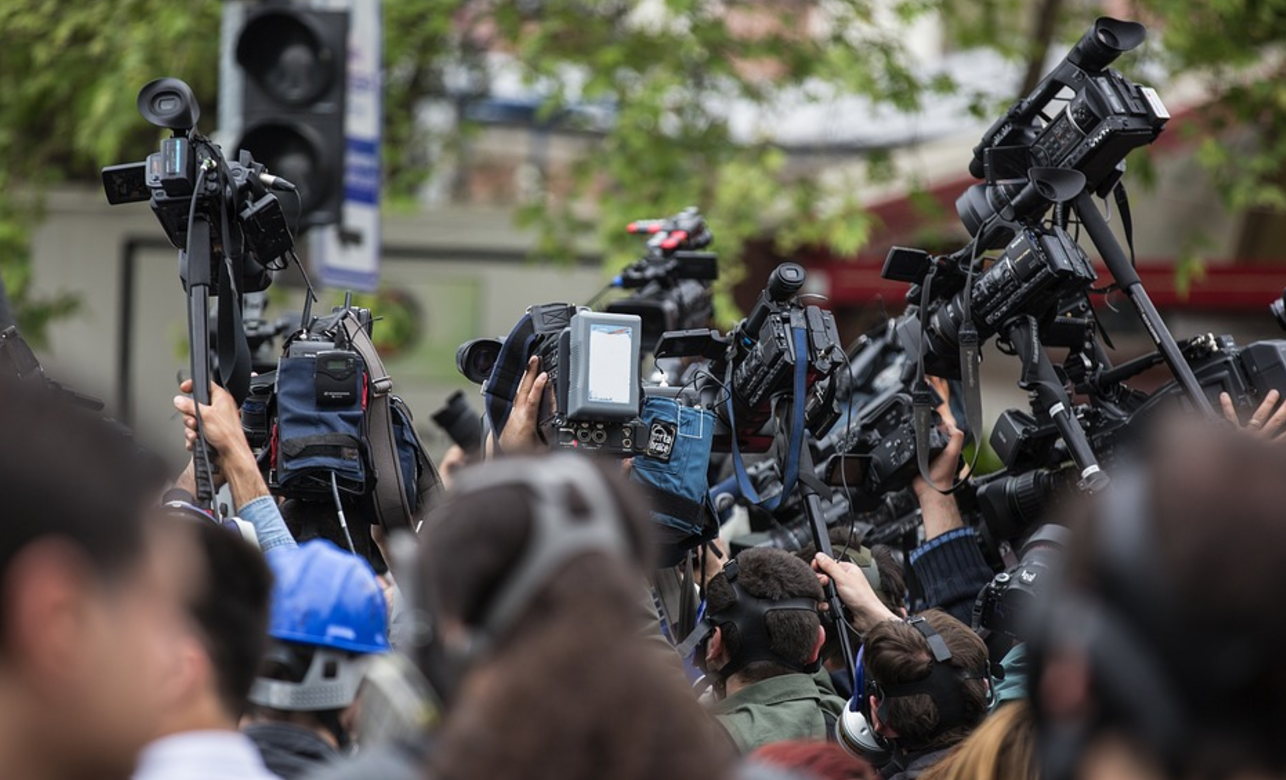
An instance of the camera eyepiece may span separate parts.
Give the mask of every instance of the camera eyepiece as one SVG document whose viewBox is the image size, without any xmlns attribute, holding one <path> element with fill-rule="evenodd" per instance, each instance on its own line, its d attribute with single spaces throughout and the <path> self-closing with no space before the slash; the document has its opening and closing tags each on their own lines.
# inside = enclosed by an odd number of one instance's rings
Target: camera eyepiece
<svg viewBox="0 0 1286 780">
<path fill-rule="evenodd" d="M 171 77 L 163 77 L 149 82 L 140 90 L 137 100 L 138 111 L 149 123 L 162 128 L 186 132 L 195 127 L 200 116 L 200 107 L 190 87 L 182 80 Z"/>
<path fill-rule="evenodd" d="M 495 365 L 501 351 L 502 343 L 499 339 L 479 338 L 465 342 L 458 348 L 456 356 L 456 367 L 461 374 L 472 382 L 481 385 L 487 381 Z"/>
<path fill-rule="evenodd" d="M 1136 22 L 1120 20 L 1108 17 L 1100 17 L 1078 42 L 1068 55 L 1068 61 L 1089 72 L 1101 71 L 1121 55 L 1138 47 L 1145 40 L 1146 30 L 1144 26 Z"/>
<path fill-rule="evenodd" d="M 802 287 L 806 277 L 806 273 L 802 266 L 795 263 L 788 262 L 780 265 L 770 275 L 766 288 L 769 296 L 773 301 L 780 302 L 786 301 L 796 294 Z"/>
</svg>

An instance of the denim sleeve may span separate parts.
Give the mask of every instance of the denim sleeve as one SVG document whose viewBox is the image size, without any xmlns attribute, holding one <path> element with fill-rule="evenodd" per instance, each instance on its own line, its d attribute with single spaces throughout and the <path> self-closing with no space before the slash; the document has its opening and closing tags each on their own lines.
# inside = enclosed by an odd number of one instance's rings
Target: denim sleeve
<svg viewBox="0 0 1286 780">
<path fill-rule="evenodd" d="M 261 550 L 265 552 L 277 548 L 292 548 L 297 546 L 296 542 L 286 525 L 274 498 L 270 496 L 261 496 L 248 502 L 239 509 L 238 516 L 253 526 L 256 532 Z"/>
<path fill-rule="evenodd" d="M 972 620 L 972 608 L 979 592 L 991 579 L 993 574 L 978 546 L 974 532 L 971 528 L 959 528 L 932 539 L 911 552 L 909 560 L 914 573 L 921 585 L 927 608 L 940 608 L 969 626 Z"/>
</svg>

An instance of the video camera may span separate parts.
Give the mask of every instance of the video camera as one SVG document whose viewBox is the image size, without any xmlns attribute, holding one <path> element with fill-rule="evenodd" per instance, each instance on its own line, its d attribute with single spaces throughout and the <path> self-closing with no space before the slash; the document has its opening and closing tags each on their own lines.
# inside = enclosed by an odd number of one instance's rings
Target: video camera
<svg viewBox="0 0 1286 780">
<path fill-rule="evenodd" d="M 1118 183 L 1124 171 L 1123 160 L 1131 150 L 1152 143 L 1171 116 L 1153 89 L 1133 83 L 1108 66 L 1122 54 L 1137 48 L 1144 40 L 1146 29 L 1138 23 L 1101 17 L 1029 96 L 1018 101 L 985 132 L 980 143 L 974 147 L 969 169 L 974 178 L 986 179 L 986 184 L 973 185 L 957 201 L 957 210 L 969 233 L 974 236 L 998 214 L 1026 199 L 1030 208 L 1042 213 L 1052 200 L 1024 186 L 1031 168 L 1046 168 L 1080 172 L 1088 189 L 1104 198 Z M 1002 231 L 981 241 L 984 248 L 997 248 L 1009 240 Z M 1051 116 L 1047 113 L 1056 100 L 1067 99 L 1061 110 Z"/>
<path fill-rule="evenodd" d="M 960 378 L 960 330 L 968 313 L 981 342 L 1002 331 L 1017 317 L 1031 316 L 1041 320 L 1052 320 L 1063 302 L 1084 295 L 1098 277 L 1085 252 L 1061 226 L 1050 228 L 1020 228 L 1001 256 L 974 279 L 971 291 L 966 289 L 972 247 L 945 257 L 931 258 L 925 251 L 896 247 L 890 251 L 881 274 L 885 279 L 912 283 L 906 299 L 917 308 L 899 322 L 898 332 L 904 346 L 912 355 L 923 351 L 926 371 L 935 376 Z M 921 334 L 921 320 L 926 324 Z"/>
<path fill-rule="evenodd" d="M 216 251 L 212 253 L 211 294 L 219 294 L 219 261 L 225 256 L 234 263 L 234 282 L 239 293 L 262 291 L 272 282 L 267 270 L 295 245 L 280 203 L 270 189 L 294 191 L 294 185 L 270 174 L 243 149 L 236 161 L 226 161 L 219 147 L 194 130 L 201 111 L 189 86 L 179 79 L 163 78 L 147 83 L 138 94 L 138 109 L 145 119 L 156 126 L 172 130 L 173 136 L 162 141 L 159 149 L 142 162 L 107 166 L 101 171 L 104 188 L 110 205 L 148 201 L 173 247 L 188 251 L 189 230 L 202 220 L 209 224 Z M 246 247 L 248 254 L 234 253 L 236 247 Z"/>
<path fill-rule="evenodd" d="M 697 328 L 709 323 L 713 316 L 713 304 L 710 283 L 718 277 L 717 257 L 714 253 L 699 251 L 709 246 L 714 237 L 696 207 L 691 207 L 670 218 L 641 220 L 629 224 L 628 233 L 647 237 L 645 255 L 624 270 L 612 281 L 612 287 L 636 291 L 629 297 L 611 302 L 606 306 L 606 312 L 639 316 L 642 322 L 642 343 L 644 351 L 653 351 L 664 332 Z"/>
<path fill-rule="evenodd" d="M 833 424 L 837 416 L 834 401 L 835 386 L 828 380 L 847 362 L 832 313 L 817 306 L 804 304 L 799 297 L 807 273 L 796 263 L 783 263 L 774 270 L 751 313 L 725 336 L 713 330 L 699 329 L 666 333 L 656 347 L 656 357 L 705 357 L 709 364 L 700 368 L 696 390 L 703 406 L 717 411 L 723 432 L 715 436 L 715 449 L 728 450 L 735 444 L 743 451 L 763 452 L 771 445 L 772 437 L 761 432 L 771 416 L 773 400 L 787 395 L 805 407 L 803 427 L 820 432 Z"/>
<path fill-rule="evenodd" d="M 465 377 L 484 385 L 484 394 L 501 402 L 488 404 L 492 427 L 502 430 L 529 356 L 539 357 L 541 370 L 549 376 L 541 406 L 538 431 L 552 448 L 589 450 L 598 454 L 629 457 L 648 448 L 648 430 L 640 418 L 643 390 L 641 377 L 642 323 L 638 315 L 591 312 L 587 308 L 561 303 L 532 306 L 505 340 L 477 339 L 465 343 L 457 350 L 457 367 Z"/>
</svg>

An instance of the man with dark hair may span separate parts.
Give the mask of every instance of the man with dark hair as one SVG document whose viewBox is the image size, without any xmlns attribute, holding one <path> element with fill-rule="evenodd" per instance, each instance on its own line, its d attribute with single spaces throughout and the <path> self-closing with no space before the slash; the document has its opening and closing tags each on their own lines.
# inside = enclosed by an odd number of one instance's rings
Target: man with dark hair
<svg viewBox="0 0 1286 780">
<path fill-rule="evenodd" d="M 908 620 L 887 620 L 875 624 L 864 636 L 864 675 L 873 731 L 894 745 L 892 775 L 885 769 L 886 777 L 914 778 L 941 759 L 982 721 L 989 711 L 990 684 L 987 648 L 981 639 L 965 625 L 941 610 L 931 610 Z"/>
<path fill-rule="evenodd" d="M 182 670 L 174 684 L 175 699 L 164 711 L 160 736 L 143 751 L 134 780 L 183 780 L 190 777 L 205 780 L 268 780 L 275 777 L 268 772 L 253 742 L 236 730 L 264 650 L 271 577 L 260 553 L 236 533 L 194 510 L 171 507 L 166 510 L 172 528 L 168 532 L 190 546 L 192 568 L 199 573 L 200 585 L 188 605 L 188 632 L 179 655 Z"/>
<path fill-rule="evenodd" d="M 785 550 L 756 547 L 743 552 L 709 581 L 706 591 L 706 637 L 697 649 L 697 661 L 715 681 L 716 693 L 721 697 L 714 714 L 740 750 L 748 753 L 762 745 L 781 740 L 828 737 L 843 706 L 843 700 L 819 687 L 812 675 L 817 669 L 825 635 L 817 609 L 824 595 L 809 566 Z"/>
<path fill-rule="evenodd" d="M 0 763 L 4 777 L 26 780 L 121 780 L 131 774 L 140 748 L 155 734 L 160 711 L 170 696 L 166 683 L 175 676 L 182 639 L 183 607 L 190 585 L 167 542 L 144 517 L 164 479 L 117 428 L 41 386 L 25 386 L 0 378 L 0 495 L 4 513 L 0 528 Z"/>
</svg>

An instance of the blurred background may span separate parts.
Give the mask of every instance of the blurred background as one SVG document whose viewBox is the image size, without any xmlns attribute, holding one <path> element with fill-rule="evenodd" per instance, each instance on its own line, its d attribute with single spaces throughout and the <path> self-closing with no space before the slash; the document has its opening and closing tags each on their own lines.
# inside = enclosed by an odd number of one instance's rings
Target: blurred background
<svg viewBox="0 0 1286 780">
<path fill-rule="evenodd" d="M 254 137 L 255 157 L 302 187 L 303 256 L 326 308 L 350 289 L 381 318 L 374 333 L 396 382 L 435 453 L 447 444 L 428 416 L 458 387 L 477 393 L 454 369 L 455 348 L 468 338 L 506 334 L 528 305 L 555 301 L 586 302 L 643 249 L 625 224 L 699 205 L 708 220 L 720 258 L 718 316 L 725 327 L 744 313 L 776 263 L 790 258 L 806 265 L 811 291 L 828 296 L 847 342 L 903 308 L 905 286 L 879 278 L 885 253 L 894 244 L 952 251 L 967 242 L 953 202 L 969 184 L 970 151 L 997 116 L 1034 86 L 1099 14 L 1135 19 L 1149 26 L 1148 42 L 1114 66 L 1157 90 L 1173 118 L 1157 143 L 1130 155 L 1127 176 L 1138 261 L 1145 283 L 1176 337 L 1227 332 L 1243 342 L 1280 333 L 1267 308 L 1286 284 L 1286 2 L 1015 0 L 508 0 L 342 0 L 287 2 L 120 0 L 3 0 L 0 11 L 0 268 L 12 313 L 53 376 L 104 398 L 112 412 L 178 459 L 182 440 L 170 404 L 189 349 L 175 253 L 146 204 L 110 207 L 102 191 L 102 166 L 143 160 L 165 135 L 136 111 L 137 90 L 154 77 L 175 76 L 191 84 L 202 106 L 199 128 L 230 150 Z M 986 419 L 1023 401 L 1013 360 L 990 351 L 984 365 Z M 1106 297 L 1100 313 L 1121 360 L 1151 346 L 1125 298 Z M 297 311 L 304 297 L 298 273 L 282 273 L 267 294 L 267 322 Z M 280 69 L 267 83 L 257 69 Z"/>
</svg>

